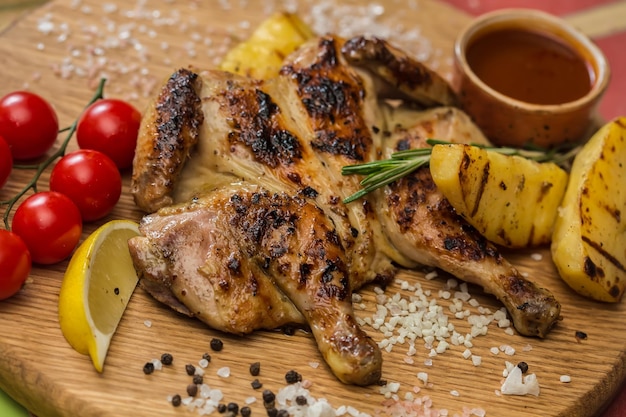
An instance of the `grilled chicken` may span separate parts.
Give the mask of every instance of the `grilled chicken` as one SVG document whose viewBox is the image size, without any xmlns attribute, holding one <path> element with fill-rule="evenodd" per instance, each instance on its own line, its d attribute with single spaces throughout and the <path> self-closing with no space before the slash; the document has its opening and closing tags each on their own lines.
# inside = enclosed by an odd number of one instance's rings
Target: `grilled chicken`
<svg viewBox="0 0 626 417">
<path fill-rule="evenodd" d="M 287 324 L 308 324 L 326 361 L 336 376 L 343 382 L 364 385 L 372 384 L 380 378 L 382 361 L 377 345 L 357 325 L 352 312 L 350 274 L 345 251 L 330 219 L 315 205 L 303 198 L 290 196 L 285 193 L 272 193 L 255 185 L 236 184 L 217 189 L 186 204 L 169 206 L 143 219 L 140 230 L 144 236 L 132 239 L 130 250 L 142 282 L 148 282 L 153 292 L 183 301 L 187 315 L 195 316 L 213 328 L 233 333 L 246 333 L 259 328 L 271 329 Z"/>
<path fill-rule="evenodd" d="M 435 266 L 481 286 L 500 299 L 509 311 L 520 334 L 544 336 L 559 317 L 559 305 L 550 294 L 523 278 L 497 251 L 458 216 L 434 186 L 428 170 L 422 170 L 354 203 L 342 204 L 342 200 L 360 189 L 359 178 L 341 175 L 342 166 L 385 158 L 393 151 L 423 145 L 428 136 L 455 142 L 487 142 L 483 135 L 462 112 L 450 106 L 455 98 L 444 79 L 380 39 L 357 38 L 346 41 L 327 35 L 304 46 L 286 59 L 278 76 L 265 82 L 214 70 L 182 69 L 173 74 L 144 116 L 133 170 L 132 189 L 137 205 L 150 214 L 141 221 L 142 237 L 133 238 L 128 244 L 143 287 L 161 301 L 186 314 L 197 316 L 216 329 L 237 333 L 298 323 L 308 325 L 334 374 L 345 383 L 370 384 L 380 377 L 380 352 L 354 322 L 349 304 L 351 292 L 374 280 L 389 281 L 398 267 L 412 268 L 421 265 Z M 397 108 L 387 103 L 387 98 L 401 98 L 407 103 Z M 318 258 L 309 253 L 313 247 L 320 251 Z"/>
<path fill-rule="evenodd" d="M 526 278 L 500 254 L 497 248 L 457 215 L 449 203 L 437 189 L 427 167 L 423 167 L 393 183 L 380 192 L 376 205 L 379 217 L 395 246 L 413 260 L 422 265 L 436 267 L 466 281 L 482 286 L 485 291 L 496 296 L 507 309 L 517 330 L 524 335 L 545 337 L 560 315 L 560 305 L 549 291 L 538 287 Z M 486 140 L 467 119 L 466 115 L 457 110 L 436 107 L 412 118 L 413 125 L 402 124 L 407 112 L 397 111 L 389 116 L 388 120 L 393 120 L 384 156 L 389 157 L 395 151 L 427 147 L 426 138 L 437 138 L 445 141 L 487 144 Z"/>
</svg>

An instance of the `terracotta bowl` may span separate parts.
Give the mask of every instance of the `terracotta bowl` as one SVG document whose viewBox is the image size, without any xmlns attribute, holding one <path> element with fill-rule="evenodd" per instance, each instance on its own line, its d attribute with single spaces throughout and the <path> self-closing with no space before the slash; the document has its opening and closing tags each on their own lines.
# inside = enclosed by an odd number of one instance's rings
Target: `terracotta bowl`
<svg viewBox="0 0 626 417">
<path fill-rule="evenodd" d="M 459 35 L 454 46 L 454 66 L 453 85 L 459 96 L 460 105 L 472 118 L 494 144 L 502 146 L 520 146 L 532 145 L 548 148 L 567 143 L 575 143 L 585 139 L 595 124 L 597 106 L 608 85 L 610 74 L 608 62 L 598 47 L 585 35 L 564 21 L 552 15 L 535 10 L 521 9 L 507 9 L 481 15 L 468 25 Z M 589 73 L 589 81 L 588 90 L 580 97 L 569 101 L 547 104 L 538 104 L 510 97 L 491 87 L 477 75 L 468 62 L 467 52 L 473 43 L 490 33 L 505 30 L 531 31 L 545 37 L 547 43 L 556 40 L 566 45 L 584 61 Z M 519 84 L 533 82 L 526 79 L 518 79 Z"/>
</svg>

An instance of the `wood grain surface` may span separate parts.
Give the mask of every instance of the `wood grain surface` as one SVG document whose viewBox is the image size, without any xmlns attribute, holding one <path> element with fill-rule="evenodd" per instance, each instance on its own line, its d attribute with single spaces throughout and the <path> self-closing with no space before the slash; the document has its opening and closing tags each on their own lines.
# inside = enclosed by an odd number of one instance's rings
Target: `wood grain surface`
<svg viewBox="0 0 626 417">
<path fill-rule="evenodd" d="M 44 268 L 36 267 L 22 292 L 0 305 L 0 387 L 40 417 L 65 416 L 166 416 L 197 415 L 167 403 L 167 396 L 178 393 L 184 396 L 190 377 L 185 374 L 185 363 L 197 363 L 204 352 L 211 352 L 213 360 L 205 371 L 205 383 L 224 391 L 224 402 L 244 403 L 249 397 L 257 400 L 251 404 L 253 415 L 265 415 L 260 391 L 251 389 L 250 362 L 261 362 L 260 382 L 275 392 L 285 385 L 284 374 L 293 368 L 311 383 L 311 395 L 328 400 L 335 408 L 345 404 L 372 415 L 389 413 L 380 386 L 358 387 L 342 385 L 329 373 L 309 334 L 299 331 L 290 336 L 275 332 L 260 332 L 243 337 L 221 334 L 192 319 L 179 316 L 137 289 L 113 339 L 102 375 L 95 371 L 88 357 L 76 353 L 63 339 L 57 320 L 57 298 L 66 262 Z M 47 98 L 57 109 L 62 127 L 70 124 L 89 100 L 100 77 L 107 77 L 106 95 L 129 99 L 141 108 L 158 83 L 175 68 L 192 64 L 202 67 L 213 66 L 230 46 L 245 36 L 273 9 L 295 10 L 316 29 L 356 34 L 371 30 L 392 40 L 449 77 L 453 37 L 470 18 L 447 6 L 429 0 L 384 2 L 384 7 L 355 2 L 315 2 L 193 1 L 134 1 L 54 0 L 19 21 L 0 36 L 0 94 L 27 87 Z M 469 351 L 483 359 L 478 367 L 462 356 L 467 346 L 454 346 L 432 358 L 432 366 L 425 366 L 430 350 L 418 337 L 415 356 L 408 356 L 409 344 L 396 344 L 390 352 L 384 351 L 384 380 L 400 383 L 398 398 L 429 398 L 440 415 L 468 415 L 483 408 L 488 416 L 593 416 L 609 400 L 625 377 L 626 313 L 625 304 L 608 305 L 588 301 L 571 292 L 557 276 L 546 248 L 506 254 L 516 266 L 543 286 L 550 288 L 562 303 L 562 320 L 545 340 L 510 335 L 492 322 L 486 335 L 474 339 Z M 542 390 L 538 397 L 498 395 L 505 362 L 527 361 L 530 372 L 536 375 Z M 420 287 L 442 306 L 454 328 L 463 335 L 470 329 L 467 319 L 456 319 L 448 308 L 451 302 L 439 296 L 450 277 L 443 274 L 430 281 L 420 272 L 403 272 L 397 277 Z M 105 221 L 117 218 L 141 219 L 128 193 L 129 173 L 125 174 L 123 197 L 113 213 L 101 222 L 85 225 L 84 237 Z M 16 169 L 0 193 L 0 200 L 7 200 L 28 181 L 33 172 Z M 373 286 L 362 290 L 363 300 L 356 309 L 359 318 L 371 317 L 377 305 Z M 165 352 L 174 355 L 174 365 L 144 376 L 143 364 Z M 502 306 L 472 285 L 469 291 L 480 304 L 494 312 Z M 396 282 L 384 294 L 408 298 L 411 293 Z M 493 354 L 489 349 L 506 345 L 515 348 L 515 355 Z M 212 352 L 208 345 L 214 336 L 225 341 L 222 352 Z M 217 377 L 217 369 L 227 366 L 232 370 L 229 378 Z M 385 337 L 381 331 L 364 327 L 377 342 Z M 417 372 L 428 372 L 428 386 L 417 378 Z M 47 189 L 48 173 L 39 181 L 39 189 Z M 588 334 L 586 341 L 574 338 L 577 330 Z M 560 382 L 560 375 L 570 375 L 571 383 Z M 478 315 L 477 307 L 465 306 Z"/>
</svg>

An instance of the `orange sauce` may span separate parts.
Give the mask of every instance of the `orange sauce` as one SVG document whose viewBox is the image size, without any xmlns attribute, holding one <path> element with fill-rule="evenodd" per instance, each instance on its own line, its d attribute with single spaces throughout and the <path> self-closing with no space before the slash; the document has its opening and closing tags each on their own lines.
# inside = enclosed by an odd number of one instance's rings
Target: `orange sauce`
<svg viewBox="0 0 626 417">
<path fill-rule="evenodd" d="M 472 41 L 468 46 L 466 55 L 468 63 L 475 74 L 486 84 L 495 90 L 511 98 L 530 103 L 547 105 L 564 103 L 577 100 L 589 92 L 593 84 L 595 77 L 590 65 L 570 46 L 546 34 L 520 29 L 512 28 L 489 32 Z"/>
</svg>

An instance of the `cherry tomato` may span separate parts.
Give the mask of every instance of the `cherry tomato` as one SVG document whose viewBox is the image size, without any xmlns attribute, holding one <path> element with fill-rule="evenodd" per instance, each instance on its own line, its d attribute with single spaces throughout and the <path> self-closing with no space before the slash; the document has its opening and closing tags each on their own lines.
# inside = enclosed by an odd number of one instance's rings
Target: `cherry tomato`
<svg viewBox="0 0 626 417">
<path fill-rule="evenodd" d="M 93 149 L 102 152 L 111 158 L 121 171 L 132 166 L 141 118 L 141 113 L 129 103 L 118 99 L 101 99 L 92 104 L 80 117 L 77 127 L 76 136 L 79 147 L 85 149 Z"/>
<path fill-rule="evenodd" d="M 20 290 L 29 275 L 31 268 L 31 256 L 25 243 L 17 234 L 0 228 L 0 301 L 9 298 Z"/>
<path fill-rule="evenodd" d="M 9 176 L 13 166 L 13 161 L 11 151 L 6 141 L 0 135 L 0 188 L 2 188 L 6 182 Z"/>
<path fill-rule="evenodd" d="M 50 190 L 62 193 L 69 197 L 76 205 L 80 211 L 83 221 L 92 221 L 100 219 L 110 213 L 120 198 L 122 187 L 122 179 L 117 166 L 109 157 L 98 151 L 87 149 L 83 149 L 68 154 L 59 160 L 52 170 L 50 178 Z"/>
<path fill-rule="evenodd" d="M 33 262 L 41 264 L 52 264 L 63 260 L 69 256 L 77 245 L 80 239 L 82 231 L 82 221 L 79 210 L 69 197 L 53 191 L 35 193 L 22 202 L 15 212 L 12 222 L 12 230 L 23 239 L 30 252 Z"/>
<path fill-rule="evenodd" d="M 24 91 L 18 91 L 9 94 L 0 99 L 0 135 L 4 137 L 10 147 L 14 160 L 25 160 L 37 158 L 45 154 L 53 145 L 57 137 L 59 125 L 56 113 L 48 102 L 36 94 Z"/>
</svg>

